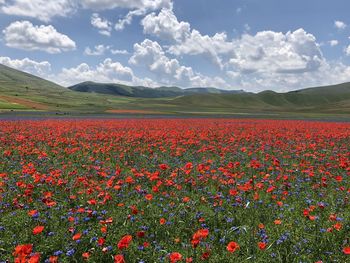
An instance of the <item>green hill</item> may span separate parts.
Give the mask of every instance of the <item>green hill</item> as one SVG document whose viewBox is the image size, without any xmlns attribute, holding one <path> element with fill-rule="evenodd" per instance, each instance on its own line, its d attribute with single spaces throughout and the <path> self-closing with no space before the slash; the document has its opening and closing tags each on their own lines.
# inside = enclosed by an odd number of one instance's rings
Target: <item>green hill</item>
<svg viewBox="0 0 350 263">
<path fill-rule="evenodd" d="M 277 114 L 281 115 L 290 114 L 297 116 L 306 114 L 310 116 L 325 114 L 329 116 L 350 114 L 350 83 L 321 87 L 310 88 L 284 93 L 279 93 L 272 91 L 264 91 L 256 94 L 237 91 L 230 92 L 212 88 L 200 88 L 182 89 L 175 87 L 161 87 L 153 89 L 145 87 L 135 87 L 116 84 L 102 84 L 91 82 L 82 83 L 75 86 L 80 92 L 68 89 L 46 80 L 5 66 L 0 64 L 0 111 L 31 111 L 35 110 L 57 112 L 101 113 L 106 112 L 116 113 L 183 114 L 202 114 L 206 115 L 217 114 Z M 103 94 L 95 92 L 100 90 Z"/>
<path fill-rule="evenodd" d="M 132 97 L 145 98 L 159 98 L 174 97 L 195 94 L 226 94 L 241 93 L 244 91 L 228 90 L 222 90 L 214 88 L 201 88 L 203 87 L 196 88 L 182 89 L 178 87 L 166 87 L 150 88 L 142 86 L 129 86 L 121 84 L 105 83 L 98 83 L 89 81 L 81 83 L 68 87 L 68 89 L 75 91 L 93 93 L 106 94 L 111 95 Z"/>
</svg>

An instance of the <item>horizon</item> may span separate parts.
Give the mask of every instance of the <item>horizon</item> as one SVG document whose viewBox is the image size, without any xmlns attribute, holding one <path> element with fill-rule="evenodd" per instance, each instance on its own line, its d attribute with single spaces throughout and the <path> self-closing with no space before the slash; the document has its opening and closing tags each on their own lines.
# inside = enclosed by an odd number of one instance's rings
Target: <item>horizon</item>
<svg viewBox="0 0 350 263">
<path fill-rule="evenodd" d="M 344 83 L 350 81 L 350 33 L 346 11 L 350 4 L 343 0 L 338 0 L 331 3 L 322 3 L 312 0 L 305 3 L 299 0 L 292 3 L 281 3 L 276 0 L 268 0 L 263 3 L 257 0 L 228 2 L 220 1 L 215 3 L 201 0 L 188 1 L 182 0 L 115 1 L 65 0 L 52 1 L 32 0 L 0 0 L 1 50 L 0 63 L 54 82 L 66 87 L 86 81 L 109 83 L 117 83 L 134 86 L 191 88 L 196 87 L 210 87 L 221 89 L 242 90 L 255 93 L 266 90 L 282 92 L 314 87 Z"/>
</svg>

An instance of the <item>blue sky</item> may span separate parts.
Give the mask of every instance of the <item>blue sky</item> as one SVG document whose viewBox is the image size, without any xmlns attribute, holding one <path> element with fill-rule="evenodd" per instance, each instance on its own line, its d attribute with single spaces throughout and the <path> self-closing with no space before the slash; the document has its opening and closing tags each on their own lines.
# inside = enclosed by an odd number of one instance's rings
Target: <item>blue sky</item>
<svg viewBox="0 0 350 263">
<path fill-rule="evenodd" d="M 0 63 L 49 79 L 65 86 L 85 81 L 113 82 L 154 87 L 161 85 L 187 87 L 209 86 L 227 89 L 243 89 L 254 92 L 269 89 L 277 91 L 293 90 L 306 87 L 338 83 L 350 81 L 350 20 L 348 16 L 350 2 L 345 0 L 323 1 L 237 0 L 233 1 L 221 0 L 214 1 L 202 0 L 35 0 L 0 0 Z"/>
</svg>

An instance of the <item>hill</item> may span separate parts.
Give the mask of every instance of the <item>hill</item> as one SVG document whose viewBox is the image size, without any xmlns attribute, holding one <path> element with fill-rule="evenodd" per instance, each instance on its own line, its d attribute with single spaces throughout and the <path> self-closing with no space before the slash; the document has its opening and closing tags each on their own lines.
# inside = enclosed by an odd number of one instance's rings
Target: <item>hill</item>
<svg viewBox="0 0 350 263">
<path fill-rule="evenodd" d="M 0 64 L 0 111 L 30 111 L 92 113 L 103 113 L 108 112 L 122 114 L 126 113 L 149 114 L 174 114 L 179 115 L 198 114 L 205 115 L 270 114 L 282 116 L 309 116 L 324 115 L 333 116 L 350 114 L 350 83 L 321 87 L 317 87 L 282 93 L 271 91 L 264 91 L 256 94 L 238 91 L 230 92 L 212 88 L 198 88 L 182 89 L 175 87 L 161 87 L 154 89 L 139 86 L 135 87 L 116 84 L 103 84 L 88 82 L 74 86 L 81 91 L 68 89 L 46 80 L 21 71 L 10 68 Z M 95 90 L 103 91 L 103 94 L 95 92 Z"/>
<path fill-rule="evenodd" d="M 213 88 L 205 88 L 200 87 L 196 88 L 182 89 L 178 87 L 166 87 L 150 88 L 142 86 L 129 86 L 121 84 L 107 83 L 98 83 L 89 81 L 81 83 L 68 87 L 68 89 L 75 91 L 82 92 L 95 93 L 112 95 L 121 96 L 133 97 L 146 98 L 157 98 L 174 97 L 187 95 L 200 94 L 223 94 L 244 93 L 240 90 L 224 90 Z"/>
</svg>

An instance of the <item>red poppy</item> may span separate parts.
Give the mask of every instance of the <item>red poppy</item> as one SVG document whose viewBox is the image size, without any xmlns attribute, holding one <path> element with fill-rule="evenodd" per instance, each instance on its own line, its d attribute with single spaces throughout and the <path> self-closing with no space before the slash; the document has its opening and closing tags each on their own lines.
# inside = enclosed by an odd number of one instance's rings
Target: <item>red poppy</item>
<svg viewBox="0 0 350 263">
<path fill-rule="evenodd" d="M 283 222 L 281 220 L 277 219 L 275 220 L 274 221 L 275 226 L 276 225 L 279 225 Z"/>
<path fill-rule="evenodd" d="M 207 229 L 202 229 L 198 230 L 193 236 L 192 239 L 195 240 L 201 240 L 207 238 L 209 234 L 209 230 Z"/>
<path fill-rule="evenodd" d="M 102 238 L 99 238 L 97 243 L 98 243 L 99 246 L 103 246 L 105 242 L 105 239 L 101 237 Z"/>
<path fill-rule="evenodd" d="M 145 236 L 145 232 L 144 231 L 140 231 L 136 233 L 137 237 L 142 238 Z"/>
<path fill-rule="evenodd" d="M 89 259 L 90 255 L 90 253 L 88 252 L 84 252 L 82 255 L 82 256 L 85 260 Z"/>
<path fill-rule="evenodd" d="M 229 253 L 234 253 L 235 251 L 240 249 L 240 247 L 237 243 L 232 241 L 233 242 L 229 242 L 227 246 L 227 251 L 231 252 Z"/>
<path fill-rule="evenodd" d="M 117 245 L 120 250 L 125 249 L 123 248 L 128 248 L 128 247 L 132 240 L 132 236 L 130 235 L 125 235 L 127 236 L 123 236 L 120 240 Z"/>
<path fill-rule="evenodd" d="M 166 220 L 163 218 L 161 218 L 159 222 L 162 226 L 163 225 L 166 223 Z"/>
<path fill-rule="evenodd" d="M 49 263 L 58 263 L 58 256 L 50 256 L 49 259 Z"/>
<path fill-rule="evenodd" d="M 80 233 L 78 233 L 76 234 L 71 238 L 75 241 L 78 240 L 81 238 L 82 234 Z"/>
<path fill-rule="evenodd" d="M 43 229 L 44 231 L 44 226 L 36 226 L 33 230 L 32 232 L 34 236 L 35 235 L 42 233 Z"/>
<path fill-rule="evenodd" d="M 159 167 L 161 170 L 166 170 L 170 167 L 166 164 L 160 164 Z"/>
<path fill-rule="evenodd" d="M 26 256 L 32 253 L 33 245 L 31 244 L 22 244 L 24 245 L 20 245 L 16 246 L 14 253 L 15 256 Z"/>
<path fill-rule="evenodd" d="M 114 263 L 125 263 L 125 260 L 123 255 L 119 254 L 117 255 L 115 255 L 114 258 Z"/>
<path fill-rule="evenodd" d="M 174 263 L 182 260 L 182 256 L 181 254 L 177 252 L 174 252 L 170 254 L 169 257 L 171 263 Z"/>
<path fill-rule="evenodd" d="M 151 201 L 153 199 L 153 195 L 152 194 L 148 194 L 144 197 L 149 201 Z"/>
<path fill-rule="evenodd" d="M 258 242 L 258 246 L 260 250 L 265 250 L 267 245 L 265 242 Z"/>
<path fill-rule="evenodd" d="M 346 255 L 350 255 L 350 247 L 344 247 L 343 249 L 343 253 Z"/>
<path fill-rule="evenodd" d="M 35 254 L 31 256 L 27 262 L 30 263 L 39 263 L 40 261 L 40 255 L 39 253 L 35 253 Z"/>
</svg>

